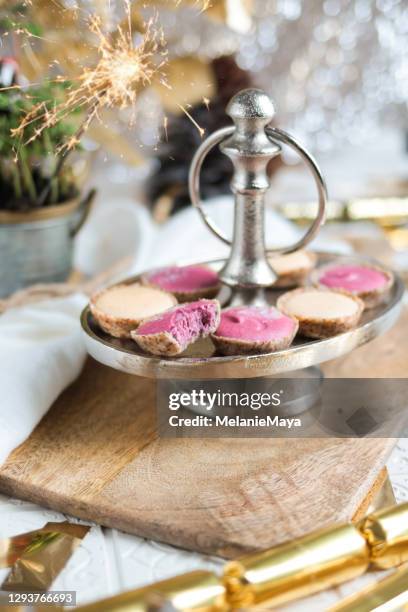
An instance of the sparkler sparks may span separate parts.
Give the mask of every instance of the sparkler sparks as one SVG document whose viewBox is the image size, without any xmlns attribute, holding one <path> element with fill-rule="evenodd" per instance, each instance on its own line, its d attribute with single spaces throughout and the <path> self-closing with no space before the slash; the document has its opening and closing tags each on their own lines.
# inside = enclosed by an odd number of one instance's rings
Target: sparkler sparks
<svg viewBox="0 0 408 612">
<path fill-rule="evenodd" d="M 186 115 L 198 131 L 201 137 L 203 137 L 205 133 L 205 129 L 202 128 L 193 117 L 185 107 L 184 105 L 178 104 L 178 106 L 182 112 Z"/>
<path fill-rule="evenodd" d="M 103 32 L 100 19 L 92 17 L 89 23 L 90 30 L 98 39 L 99 60 L 94 68 L 84 68 L 76 84 L 69 88 L 66 100 L 54 106 L 52 110 L 47 109 L 42 102 L 26 115 L 21 123 L 13 132 L 13 136 L 20 137 L 24 142 L 24 132 L 27 126 L 33 123 L 39 124 L 34 134 L 26 143 L 30 142 L 42 134 L 47 128 L 51 127 L 77 109 L 82 108 L 86 111 L 86 116 L 76 134 L 62 145 L 60 153 L 73 148 L 102 108 L 109 108 L 115 106 L 119 108 L 131 107 L 134 109 L 139 87 L 150 84 L 154 75 L 158 72 L 165 61 L 165 53 L 161 51 L 162 33 L 156 28 L 154 18 L 146 24 L 141 43 L 137 47 L 133 43 L 133 38 L 129 19 L 128 28 L 118 27 L 115 37 L 109 37 Z M 162 56 L 157 64 L 156 56 Z"/>
<path fill-rule="evenodd" d="M 99 114 L 103 108 L 117 107 L 121 109 L 129 107 L 132 109 L 130 123 L 134 122 L 136 111 L 136 103 L 139 91 L 151 83 L 154 77 L 158 77 L 163 85 L 167 85 L 165 78 L 160 69 L 166 62 L 166 47 L 162 31 L 157 26 L 155 18 L 150 19 L 144 26 L 144 30 L 140 44 L 134 45 L 132 30 L 131 0 L 123 0 L 126 8 L 127 18 L 124 25 L 118 27 L 115 33 L 107 35 L 103 31 L 101 19 L 94 16 L 89 19 L 89 30 L 96 37 L 98 44 L 99 59 L 93 68 L 84 68 L 73 85 L 67 85 L 66 96 L 63 102 L 55 102 L 52 107 L 43 101 L 34 106 L 23 118 L 19 126 L 12 131 L 12 136 L 18 138 L 23 147 L 41 136 L 45 131 L 71 115 L 75 111 L 83 109 L 85 116 L 74 134 L 56 149 L 57 156 L 53 173 L 37 199 L 37 204 L 41 205 L 47 200 L 54 180 L 60 173 L 70 153 L 76 146 L 95 118 L 100 119 Z M 178 106 L 195 126 L 202 137 L 205 132 L 182 104 Z M 203 12 L 211 5 L 210 0 L 194 0 L 201 3 Z M 167 118 L 164 118 L 164 128 L 167 139 Z M 61 76 L 55 81 L 68 83 L 66 79 Z M 30 135 L 25 139 L 26 129 L 31 126 Z M 16 162 L 20 151 L 16 151 Z M 205 105 L 209 103 L 204 99 Z"/>
</svg>

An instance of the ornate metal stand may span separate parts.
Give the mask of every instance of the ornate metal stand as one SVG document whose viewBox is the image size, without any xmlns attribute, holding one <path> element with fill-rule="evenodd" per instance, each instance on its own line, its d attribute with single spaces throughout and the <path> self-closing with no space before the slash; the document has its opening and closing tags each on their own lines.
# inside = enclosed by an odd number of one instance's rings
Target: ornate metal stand
<svg viewBox="0 0 408 612">
<path fill-rule="evenodd" d="M 247 304 L 268 302 L 262 289 L 273 285 L 277 277 L 268 262 L 267 255 L 273 253 L 290 253 L 307 245 L 315 236 L 324 220 L 327 195 L 325 184 L 318 167 L 311 155 L 291 136 L 280 130 L 268 127 L 275 114 L 273 103 L 265 93 L 256 89 L 248 89 L 242 91 L 232 98 L 226 110 L 235 125 L 217 131 L 204 141 L 195 154 L 190 170 L 189 183 L 191 201 L 198 210 L 209 229 L 220 239 L 231 247 L 230 257 L 219 273 L 221 281 L 233 288 L 232 302 L 243 302 Z M 267 167 L 270 160 L 281 153 L 280 143 L 288 145 L 297 152 L 310 168 L 317 187 L 319 207 L 317 216 L 307 233 L 296 243 L 283 249 L 267 249 L 265 245 L 264 195 L 270 185 Z M 235 170 L 231 185 L 231 189 L 235 196 L 235 216 L 232 242 L 221 232 L 202 208 L 199 193 L 199 177 L 202 164 L 208 152 L 219 143 L 221 151 L 231 159 Z"/>
<path fill-rule="evenodd" d="M 262 304 L 274 304 L 280 293 L 272 288 L 277 277 L 268 262 L 268 255 L 275 253 L 290 253 L 307 245 L 316 234 L 324 220 L 326 197 L 325 184 L 315 161 L 293 137 L 278 129 L 268 126 L 274 115 L 273 103 L 264 92 L 254 89 L 240 91 L 229 103 L 227 110 L 235 125 L 221 129 L 205 140 L 198 150 L 192 162 L 189 181 L 191 198 L 209 229 L 223 241 L 231 246 L 230 257 L 226 261 L 210 263 L 218 272 L 224 287 L 222 293 L 228 296 L 229 303 Z M 88 307 L 83 312 L 81 320 L 88 352 L 98 361 L 125 372 L 147 377 L 189 379 L 212 378 L 250 378 L 276 375 L 312 366 L 343 355 L 387 330 L 397 320 L 404 291 L 403 282 L 395 275 L 395 282 L 387 302 L 365 313 L 358 327 L 344 334 L 323 340 L 296 339 L 293 345 L 285 350 L 259 355 L 224 357 L 214 355 L 214 348 L 210 340 L 196 343 L 179 358 L 158 358 L 142 352 L 133 341 L 116 339 L 104 333 L 95 323 Z M 318 214 L 308 231 L 298 243 L 276 251 L 265 246 L 264 215 L 264 195 L 269 186 L 267 167 L 269 160 L 281 153 L 281 145 L 287 145 L 296 151 L 309 167 L 316 184 L 318 196 Z M 202 207 L 199 194 L 199 176 L 202 163 L 210 149 L 219 143 L 223 152 L 232 160 L 235 170 L 231 186 L 235 197 L 235 214 L 232 242 L 221 233 Z M 335 255 L 320 253 L 319 264 L 337 260 Z M 139 277 L 133 277 L 127 282 L 135 282 Z"/>
</svg>

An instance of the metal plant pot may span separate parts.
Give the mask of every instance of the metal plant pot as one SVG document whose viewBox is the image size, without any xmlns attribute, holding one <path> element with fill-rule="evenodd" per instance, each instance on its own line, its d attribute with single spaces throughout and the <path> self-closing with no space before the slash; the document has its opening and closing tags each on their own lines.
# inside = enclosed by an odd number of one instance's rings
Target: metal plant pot
<svg viewBox="0 0 408 612">
<path fill-rule="evenodd" d="M 66 280 L 71 270 L 74 238 L 88 216 L 95 194 L 95 190 L 91 190 L 84 199 L 77 198 L 63 204 L 41 208 L 41 209 L 24 213 L 18 212 L 0 211 L 0 297 L 5 297 L 20 288 L 37 283 L 59 282 Z"/>
</svg>

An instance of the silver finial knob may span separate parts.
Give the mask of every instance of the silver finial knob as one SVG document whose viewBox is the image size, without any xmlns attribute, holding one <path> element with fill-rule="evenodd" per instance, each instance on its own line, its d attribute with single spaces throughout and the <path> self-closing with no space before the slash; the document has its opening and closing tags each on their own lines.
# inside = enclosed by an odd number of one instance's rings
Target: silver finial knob
<svg viewBox="0 0 408 612">
<path fill-rule="evenodd" d="M 294 138 L 282 131 L 269 126 L 275 112 L 273 103 L 266 93 L 258 89 L 246 89 L 235 95 L 228 104 L 226 111 L 236 125 L 218 130 L 204 141 L 195 154 L 191 165 L 189 179 L 190 195 L 193 205 L 197 207 L 207 226 L 222 240 L 231 246 L 230 257 L 219 274 L 221 281 L 239 290 L 252 291 L 273 285 L 277 276 L 268 263 L 267 256 L 270 252 L 289 253 L 305 246 L 314 236 L 323 222 L 326 202 L 326 190 L 324 182 L 316 163 L 311 156 Z M 281 143 L 292 147 L 309 166 L 315 180 L 318 192 L 319 206 L 318 214 L 308 232 L 294 245 L 273 251 L 265 247 L 264 226 L 264 194 L 270 185 L 267 169 L 268 162 L 281 152 Z M 220 143 L 220 150 L 230 158 L 234 166 L 234 173 L 231 185 L 235 198 L 235 209 L 233 238 L 231 242 L 221 233 L 202 208 L 199 195 L 199 173 L 205 156 L 212 147 Z"/>
<path fill-rule="evenodd" d="M 240 91 L 231 99 L 226 108 L 226 112 L 237 126 L 241 119 L 246 120 L 250 119 L 259 120 L 260 125 L 266 126 L 270 123 L 275 115 L 275 108 L 273 102 L 266 93 L 259 89 L 255 89 L 251 88 Z"/>
</svg>

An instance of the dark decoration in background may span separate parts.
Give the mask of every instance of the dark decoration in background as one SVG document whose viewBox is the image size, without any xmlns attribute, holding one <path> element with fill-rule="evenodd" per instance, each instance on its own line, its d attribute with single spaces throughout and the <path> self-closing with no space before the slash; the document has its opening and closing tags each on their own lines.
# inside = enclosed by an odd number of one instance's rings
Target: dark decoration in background
<svg viewBox="0 0 408 612">
<path fill-rule="evenodd" d="M 187 184 L 189 167 L 194 153 L 202 141 L 200 133 L 187 116 L 183 114 L 168 116 L 167 138 L 163 128 L 162 137 L 157 156 L 158 166 L 146 186 L 148 199 L 157 220 L 164 220 L 167 216 L 176 212 L 190 203 Z M 225 56 L 212 61 L 211 65 L 216 85 L 216 94 L 207 106 L 204 101 L 187 110 L 207 135 L 226 125 L 228 120 L 225 114 L 225 108 L 230 98 L 240 90 L 251 86 L 251 78 L 249 73 L 239 68 L 232 57 Z M 204 199 L 229 192 L 229 185 L 232 175 L 232 165 L 226 156 L 221 153 L 217 147 L 208 155 L 202 169 L 201 192 Z"/>
</svg>

